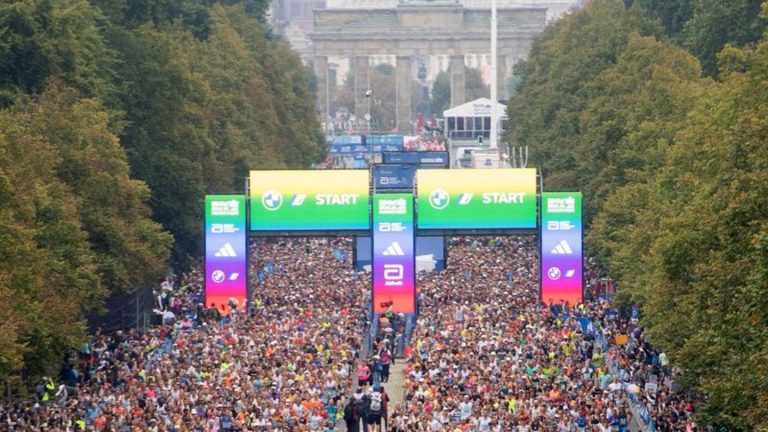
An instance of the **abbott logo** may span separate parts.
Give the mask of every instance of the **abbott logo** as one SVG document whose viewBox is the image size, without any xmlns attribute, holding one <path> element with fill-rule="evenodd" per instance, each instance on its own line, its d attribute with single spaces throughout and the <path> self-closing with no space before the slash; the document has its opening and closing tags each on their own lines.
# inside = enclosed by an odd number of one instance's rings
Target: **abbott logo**
<svg viewBox="0 0 768 432">
<path fill-rule="evenodd" d="M 466 205 L 470 204 L 474 195 L 473 193 L 465 193 L 461 194 L 458 200 L 458 205 Z"/>
<path fill-rule="evenodd" d="M 306 196 L 305 194 L 297 194 L 292 197 L 290 205 L 293 206 L 300 206 L 305 202 Z"/>
<path fill-rule="evenodd" d="M 388 246 L 386 250 L 384 250 L 383 255 L 386 256 L 404 256 L 405 254 L 403 250 L 397 241 L 395 241 L 390 245 Z"/>
<path fill-rule="evenodd" d="M 279 191 L 273 190 L 267 190 L 263 195 L 261 199 L 262 204 L 264 208 L 270 211 L 274 211 L 279 209 L 282 205 L 283 201 L 282 196 Z"/>
<path fill-rule="evenodd" d="M 574 229 L 575 225 L 571 224 L 570 221 L 548 221 L 547 226 L 547 230 L 552 231 L 568 231 Z"/>
<path fill-rule="evenodd" d="M 449 195 L 446 190 L 442 189 L 435 189 L 430 193 L 429 200 L 430 205 L 435 209 L 441 210 L 447 207 L 449 203 L 450 199 Z"/>
<path fill-rule="evenodd" d="M 555 248 L 551 250 L 551 253 L 555 255 L 561 255 L 565 254 L 568 255 L 573 254 L 572 248 L 570 246 L 566 240 L 562 240 Z"/>
<path fill-rule="evenodd" d="M 404 272 L 403 265 L 397 264 L 385 264 L 383 267 L 383 275 L 385 283 L 385 286 L 403 286 Z"/>
<path fill-rule="evenodd" d="M 239 232 L 239 228 L 232 224 L 211 224 L 211 233 L 218 234 L 230 233 L 234 233 Z"/>
<path fill-rule="evenodd" d="M 216 257 L 237 257 L 237 255 L 232 245 L 228 242 L 218 250 L 214 255 Z"/>
<path fill-rule="evenodd" d="M 378 227 L 378 232 L 403 232 L 407 230 L 407 227 L 403 223 L 399 222 L 379 222 Z"/>
</svg>

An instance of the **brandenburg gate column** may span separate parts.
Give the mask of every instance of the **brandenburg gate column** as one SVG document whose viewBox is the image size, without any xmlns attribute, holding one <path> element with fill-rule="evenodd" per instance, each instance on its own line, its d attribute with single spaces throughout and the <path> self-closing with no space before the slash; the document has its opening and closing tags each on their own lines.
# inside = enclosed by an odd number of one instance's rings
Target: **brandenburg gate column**
<svg viewBox="0 0 768 432">
<path fill-rule="evenodd" d="M 364 121 L 365 116 L 368 112 L 368 108 L 369 98 L 366 97 L 366 91 L 369 90 L 369 60 L 368 56 L 356 56 L 353 58 L 354 68 L 354 90 L 355 114 L 359 122 Z"/>
<path fill-rule="evenodd" d="M 411 84 L 413 80 L 412 65 L 412 56 L 402 56 L 398 55 L 396 58 L 396 124 L 398 132 L 403 133 L 411 133 L 411 127 L 412 115 L 411 108 Z"/>
<path fill-rule="evenodd" d="M 328 58 L 325 56 L 314 56 L 314 66 L 317 79 L 317 110 L 320 114 L 321 121 L 325 124 L 328 120 L 328 94 L 329 90 L 328 85 Z"/>
<path fill-rule="evenodd" d="M 497 96 L 499 100 L 506 100 L 508 97 L 507 85 L 508 75 L 508 68 L 506 60 L 506 56 L 502 55 L 497 55 Z"/>
<path fill-rule="evenodd" d="M 464 103 L 465 101 L 465 65 L 464 54 L 458 55 L 450 55 L 450 86 L 451 90 L 450 107 L 454 107 Z"/>
</svg>

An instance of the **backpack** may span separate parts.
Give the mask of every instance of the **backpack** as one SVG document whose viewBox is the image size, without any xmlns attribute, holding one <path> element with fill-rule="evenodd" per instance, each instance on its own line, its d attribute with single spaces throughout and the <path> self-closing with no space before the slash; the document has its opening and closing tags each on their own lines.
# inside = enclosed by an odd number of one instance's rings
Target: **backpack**
<svg viewBox="0 0 768 432">
<path fill-rule="evenodd" d="M 345 407 L 343 417 L 345 421 L 351 421 L 353 422 L 359 420 L 359 415 L 355 405 L 353 402 L 349 402 Z"/>
<path fill-rule="evenodd" d="M 369 411 L 372 414 L 380 414 L 382 407 L 382 398 L 380 393 L 374 392 L 371 396 Z"/>
</svg>

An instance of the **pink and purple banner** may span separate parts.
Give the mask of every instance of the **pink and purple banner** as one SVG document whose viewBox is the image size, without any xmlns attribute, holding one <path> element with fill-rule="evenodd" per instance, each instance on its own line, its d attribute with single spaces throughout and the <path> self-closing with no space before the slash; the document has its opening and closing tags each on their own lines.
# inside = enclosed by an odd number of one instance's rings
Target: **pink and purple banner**
<svg viewBox="0 0 768 432">
<path fill-rule="evenodd" d="M 384 313 L 391 304 L 393 313 L 416 313 L 415 266 L 414 200 L 412 194 L 382 193 L 373 195 L 373 231 L 372 254 L 373 292 L 372 298 L 374 314 Z"/>
<path fill-rule="evenodd" d="M 216 307 L 222 315 L 228 315 L 234 305 L 240 310 L 245 310 L 247 301 L 247 262 L 246 201 L 243 195 L 207 195 L 205 201 L 205 304 L 207 308 Z"/>
<path fill-rule="evenodd" d="M 547 304 L 568 302 L 572 307 L 583 302 L 583 233 L 582 210 L 582 194 L 578 192 L 543 192 L 541 198 L 541 300 Z"/>
</svg>

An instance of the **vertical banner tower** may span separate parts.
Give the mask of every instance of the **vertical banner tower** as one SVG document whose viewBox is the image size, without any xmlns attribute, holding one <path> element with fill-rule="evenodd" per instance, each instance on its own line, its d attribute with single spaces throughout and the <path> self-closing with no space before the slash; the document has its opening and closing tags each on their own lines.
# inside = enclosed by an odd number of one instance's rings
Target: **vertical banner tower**
<svg viewBox="0 0 768 432">
<path fill-rule="evenodd" d="M 228 315 L 231 310 L 230 304 L 236 304 L 238 309 L 245 310 L 247 299 L 247 262 L 248 258 L 246 214 L 246 200 L 244 195 L 208 195 L 205 199 L 205 304 L 207 308 L 216 307 L 222 315 Z"/>
<path fill-rule="evenodd" d="M 543 192 L 541 196 L 540 252 L 541 268 L 540 280 L 541 284 L 541 300 L 547 304 L 567 302 L 572 306 L 582 303 L 584 283 L 583 254 L 582 194 L 578 192 Z"/>
<path fill-rule="evenodd" d="M 372 301 L 374 314 L 383 314 L 390 305 L 394 313 L 412 314 L 416 312 L 416 290 L 414 204 L 413 193 L 374 193 L 373 198 L 372 268 L 373 290 Z"/>
</svg>

